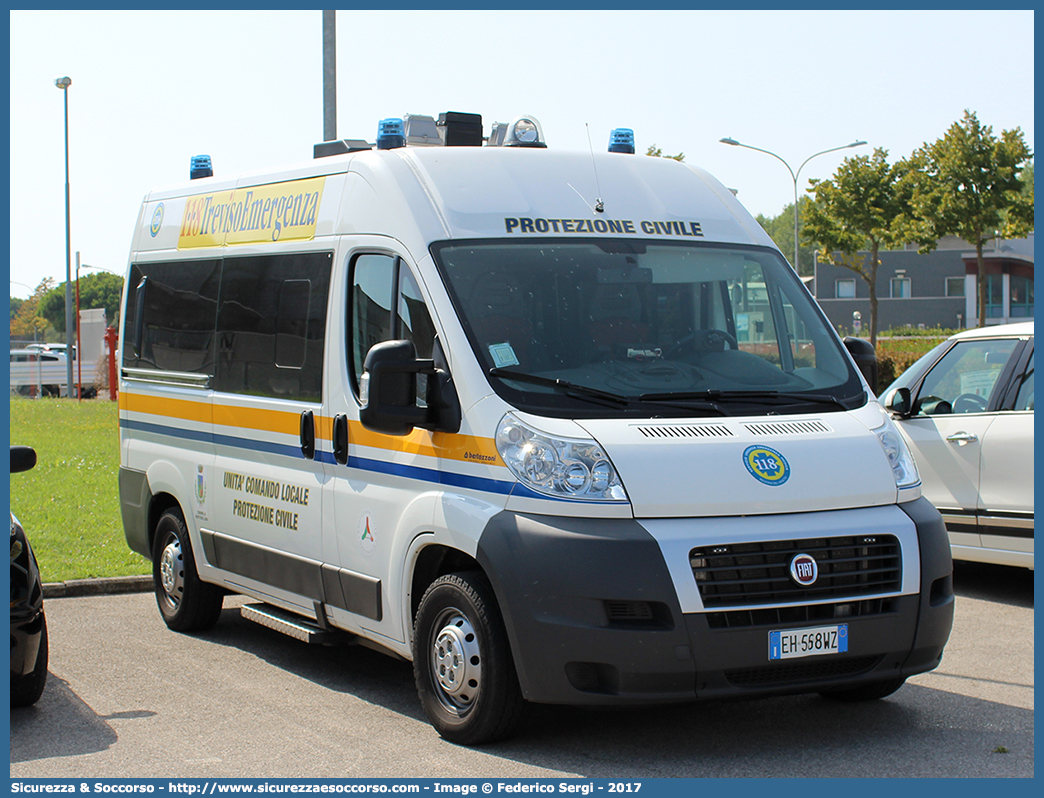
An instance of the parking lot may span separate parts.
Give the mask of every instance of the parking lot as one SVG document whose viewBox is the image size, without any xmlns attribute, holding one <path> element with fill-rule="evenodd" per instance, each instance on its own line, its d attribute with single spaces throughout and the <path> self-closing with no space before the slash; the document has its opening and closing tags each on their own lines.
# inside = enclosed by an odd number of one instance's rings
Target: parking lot
<svg viewBox="0 0 1044 798">
<path fill-rule="evenodd" d="M 508 742 L 480 749 L 464 749 L 442 741 L 423 718 L 413 684 L 411 666 L 360 647 L 311 647 L 241 619 L 231 598 L 216 629 L 200 636 L 181 636 L 165 629 L 150 593 L 53 599 L 46 604 L 52 645 L 48 686 L 37 706 L 11 714 L 11 778 L 67 778 L 538 777 L 1033 777 L 1033 575 L 1029 571 L 959 563 L 955 577 L 958 599 L 954 629 L 940 669 L 913 678 L 889 700 L 847 706 L 812 696 L 624 711 L 589 711 L 560 707 L 536 707 L 524 732 Z"/>
</svg>

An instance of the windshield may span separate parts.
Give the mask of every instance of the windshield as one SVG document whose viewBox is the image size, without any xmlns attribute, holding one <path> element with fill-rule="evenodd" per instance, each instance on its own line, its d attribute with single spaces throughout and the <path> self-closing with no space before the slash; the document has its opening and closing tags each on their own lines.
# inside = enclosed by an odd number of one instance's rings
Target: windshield
<svg viewBox="0 0 1044 798">
<path fill-rule="evenodd" d="M 739 415 L 826 411 L 862 405 L 867 397 L 837 338 L 785 260 L 774 250 L 752 247 L 612 240 L 443 242 L 432 246 L 433 255 L 475 352 L 499 395 L 520 409 L 543 414 L 579 417 L 694 415 Z"/>
</svg>

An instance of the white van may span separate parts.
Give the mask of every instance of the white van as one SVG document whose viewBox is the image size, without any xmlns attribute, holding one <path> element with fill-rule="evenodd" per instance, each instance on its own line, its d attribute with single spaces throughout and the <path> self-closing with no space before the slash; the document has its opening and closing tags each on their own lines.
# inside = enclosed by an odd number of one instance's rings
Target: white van
<svg viewBox="0 0 1044 798">
<path fill-rule="evenodd" d="M 153 560 L 158 604 L 168 627 L 187 632 L 215 624 L 226 592 L 255 598 L 244 615 L 308 641 L 353 640 L 413 661 L 420 698 L 431 723 L 448 740 L 471 745 L 505 737 L 516 728 L 527 702 L 618 705 L 815 692 L 841 699 L 879 699 L 939 663 L 954 615 L 950 551 L 940 514 L 924 499 L 911 454 L 833 329 L 770 239 L 727 189 L 698 167 L 633 153 L 633 136 L 614 130 L 610 153 L 560 152 L 546 146 L 538 122 L 525 116 L 483 138 L 480 116 L 448 114 L 382 121 L 376 148 L 361 142 L 327 142 L 309 164 L 232 178 L 204 177 L 145 196 L 134 236 L 124 297 L 120 383 L 121 503 L 128 545 Z M 851 341 L 850 348 L 866 360 L 865 342 Z"/>
<path fill-rule="evenodd" d="M 10 349 L 10 389 L 12 394 L 51 396 L 67 395 L 67 364 L 65 352 L 46 350 L 38 345 L 30 345 L 23 349 Z"/>
</svg>

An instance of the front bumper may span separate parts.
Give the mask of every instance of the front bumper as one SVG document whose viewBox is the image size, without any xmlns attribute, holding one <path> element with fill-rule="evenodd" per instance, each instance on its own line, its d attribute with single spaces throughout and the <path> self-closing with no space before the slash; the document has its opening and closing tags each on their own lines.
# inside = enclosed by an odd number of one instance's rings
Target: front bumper
<svg viewBox="0 0 1044 798">
<path fill-rule="evenodd" d="M 36 559 L 21 526 L 12 516 L 10 572 L 11 579 L 10 616 L 11 674 L 18 676 L 31 673 L 36 666 L 44 629 L 43 592 L 41 577 Z"/>
<path fill-rule="evenodd" d="M 22 676 L 32 673 L 36 667 L 44 632 L 44 613 L 41 609 L 28 619 L 18 618 L 12 613 L 10 634 L 11 644 L 10 668 L 12 676 Z"/>
<path fill-rule="evenodd" d="M 772 620 L 741 627 L 722 625 L 712 612 L 683 612 L 658 542 L 637 521 L 613 519 L 575 519 L 502 513 L 492 519 L 479 542 L 478 558 L 497 592 L 524 696 L 534 702 L 598 705 L 689 701 L 697 699 L 810 692 L 850 686 L 928 671 L 938 665 L 952 625 L 953 599 L 949 546 L 940 515 L 923 499 L 900 506 L 917 529 L 921 593 L 893 597 L 866 605 L 859 616 L 846 618 L 850 645 L 847 653 L 769 662 L 768 631 L 832 624 L 838 620 Z M 767 516 L 757 522 L 771 525 L 773 517 Z"/>
</svg>

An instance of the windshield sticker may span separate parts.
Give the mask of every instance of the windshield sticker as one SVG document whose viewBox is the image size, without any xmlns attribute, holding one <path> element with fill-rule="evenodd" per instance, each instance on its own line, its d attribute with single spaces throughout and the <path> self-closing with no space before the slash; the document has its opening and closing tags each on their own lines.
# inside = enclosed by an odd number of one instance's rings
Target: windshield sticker
<svg viewBox="0 0 1044 798">
<path fill-rule="evenodd" d="M 637 223 L 631 220 L 581 219 L 506 217 L 504 220 L 506 233 L 533 233 L 537 234 L 560 233 L 629 234 L 661 235 L 679 237 L 704 237 L 700 221 L 655 221 L 643 220 Z"/>
<path fill-rule="evenodd" d="M 521 364 L 508 341 L 503 343 L 491 344 L 488 348 L 493 359 L 495 367 L 502 368 Z"/>
<path fill-rule="evenodd" d="M 782 454 L 775 450 L 764 446 L 750 446 L 743 453 L 743 461 L 749 473 L 756 479 L 763 484 L 776 486 L 784 484 L 790 476 L 790 468 L 789 464 Z"/>
</svg>

